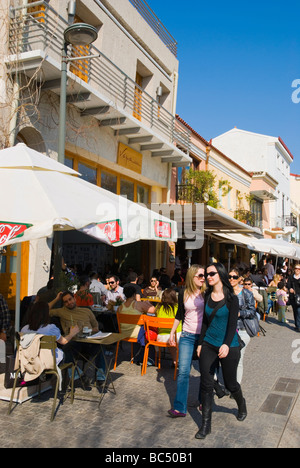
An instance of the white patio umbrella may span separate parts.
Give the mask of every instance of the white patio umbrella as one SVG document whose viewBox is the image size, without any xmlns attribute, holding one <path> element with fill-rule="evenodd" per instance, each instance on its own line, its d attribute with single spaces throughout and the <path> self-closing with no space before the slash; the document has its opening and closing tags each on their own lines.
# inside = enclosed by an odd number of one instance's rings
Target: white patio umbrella
<svg viewBox="0 0 300 468">
<path fill-rule="evenodd" d="M 46 237 L 52 235 L 53 231 L 80 230 L 100 240 L 116 246 L 127 244 L 143 239 L 177 241 L 177 224 L 142 205 L 133 202 L 87 182 L 77 177 L 78 173 L 55 161 L 29 148 L 22 143 L 17 146 L 0 151 L 0 197 L 2 201 L 0 211 L 0 246 Z"/>
<path fill-rule="evenodd" d="M 78 173 L 23 144 L 19 144 L 13 147 L 0 151 L 0 247 L 25 241 L 51 236 L 54 231 L 62 231 L 76 229 L 94 237 L 100 241 L 117 246 L 135 242 L 142 239 L 177 241 L 177 223 L 140 205 L 87 182 L 78 177 Z M 16 322 L 19 316 L 19 287 L 17 283 L 16 312 Z"/>
</svg>

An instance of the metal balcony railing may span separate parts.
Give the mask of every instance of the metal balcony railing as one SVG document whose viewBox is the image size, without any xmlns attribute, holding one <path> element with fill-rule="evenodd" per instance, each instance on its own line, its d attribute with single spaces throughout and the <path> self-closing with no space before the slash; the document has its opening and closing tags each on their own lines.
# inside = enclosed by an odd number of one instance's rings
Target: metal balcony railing
<svg viewBox="0 0 300 468">
<path fill-rule="evenodd" d="M 274 229 L 283 229 L 286 227 L 293 227 L 297 228 L 297 217 L 292 214 L 285 216 L 278 216 L 274 218 L 271 219 L 271 228 Z"/>
<path fill-rule="evenodd" d="M 297 217 L 292 214 L 289 216 L 285 216 L 283 220 L 284 222 L 284 226 L 287 227 L 297 227 Z"/>
<path fill-rule="evenodd" d="M 244 210 L 240 209 L 241 210 L 236 210 L 234 213 L 234 218 L 252 227 L 254 227 L 254 216 L 252 212 L 248 210 Z"/>
<path fill-rule="evenodd" d="M 74 57 L 83 56 L 82 60 L 72 61 L 68 68 L 76 77 L 81 79 L 83 85 L 88 84 L 90 88 L 104 96 L 108 104 L 122 113 L 131 115 L 160 135 L 170 143 L 179 145 L 182 151 L 189 154 L 190 142 L 190 131 L 183 126 L 169 111 L 159 104 L 157 100 L 146 92 L 132 79 L 98 49 L 93 45 L 87 48 L 69 46 L 69 56 Z M 61 53 L 63 42 L 63 34 L 68 24 L 47 2 L 41 1 L 38 8 L 28 8 L 27 13 L 22 14 L 20 9 L 12 10 L 9 35 L 9 45 L 10 59 L 14 64 L 31 58 L 26 53 L 33 53 L 35 57 L 40 54 L 40 62 L 37 66 L 42 66 L 42 62 L 47 56 L 57 63 L 60 71 Z M 84 60 L 84 56 L 89 54 L 100 56 L 91 60 Z"/>
<path fill-rule="evenodd" d="M 177 57 L 177 42 L 174 38 L 168 31 L 163 24 L 156 15 L 145 0 L 128 0 L 137 10 L 140 14 L 150 26 L 156 33 L 171 52 Z"/>
</svg>

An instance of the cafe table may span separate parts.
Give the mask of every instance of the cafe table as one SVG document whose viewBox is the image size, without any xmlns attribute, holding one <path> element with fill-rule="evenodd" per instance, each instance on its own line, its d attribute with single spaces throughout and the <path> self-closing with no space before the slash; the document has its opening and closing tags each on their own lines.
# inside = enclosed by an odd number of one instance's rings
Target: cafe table
<svg viewBox="0 0 300 468">
<path fill-rule="evenodd" d="M 88 395 L 92 398 L 99 398 L 99 407 L 103 399 L 105 390 L 106 389 L 111 390 L 115 395 L 116 392 L 111 375 L 111 371 L 112 363 L 114 359 L 114 353 L 108 360 L 105 351 L 105 346 L 109 345 L 114 344 L 129 336 L 130 332 L 115 333 L 113 332 L 100 332 L 90 336 L 77 335 L 74 339 L 74 341 L 80 343 L 93 344 L 99 346 L 99 348 L 96 354 L 90 358 L 86 354 L 76 351 L 77 354 L 76 357 L 74 355 L 75 368 L 75 372 L 78 371 L 78 361 L 81 360 L 91 366 L 97 371 L 98 369 L 95 363 L 95 361 L 100 352 L 102 354 L 104 359 L 106 371 L 105 374 L 105 379 L 101 385 L 101 391 L 99 396 Z M 84 392 L 84 394 L 80 394 L 76 391 L 74 397 L 79 396 L 86 398 L 87 396 L 87 392 Z M 109 388 L 108 379 L 111 385 L 111 389 Z"/>
</svg>

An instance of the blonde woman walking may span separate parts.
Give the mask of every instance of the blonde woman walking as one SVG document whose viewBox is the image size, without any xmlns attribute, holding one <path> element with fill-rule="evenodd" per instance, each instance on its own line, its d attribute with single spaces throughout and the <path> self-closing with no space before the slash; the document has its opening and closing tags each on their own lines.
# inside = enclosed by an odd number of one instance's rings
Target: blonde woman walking
<svg viewBox="0 0 300 468">
<path fill-rule="evenodd" d="M 179 369 L 177 381 L 177 390 L 174 402 L 174 408 L 167 411 L 172 418 L 185 417 L 187 412 L 187 401 L 188 397 L 190 372 L 193 354 L 194 350 L 197 345 L 201 330 L 204 310 L 205 271 L 204 267 L 196 264 L 191 266 L 188 271 L 186 277 L 186 286 L 184 290 L 179 293 L 178 302 L 178 309 L 170 335 L 169 343 L 174 346 L 175 342 L 174 336 L 178 326 L 181 321 L 183 322 L 181 336 L 179 342 Z"/>
</svg>

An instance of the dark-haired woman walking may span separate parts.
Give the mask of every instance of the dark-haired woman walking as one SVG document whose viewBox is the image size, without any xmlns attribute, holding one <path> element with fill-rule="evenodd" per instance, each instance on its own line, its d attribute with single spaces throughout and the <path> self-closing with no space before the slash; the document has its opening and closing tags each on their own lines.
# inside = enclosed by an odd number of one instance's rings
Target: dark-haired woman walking
<svg viewBox="0 0 300 468">
<path fill-rule="evenodd" d="M 239 304 L 232 287 L 229 282 L 228 274 L 224 266 L 220 263 L 213 263 L 207 267 L 206 272 L 208 287 L 205 294 L 205 309 L 202 328 L 199 339 L 198 354 L 200 358 L 201 388 L 202 414 L 202 425 L 195 437 L 198 439 L 204 439 L 211 431 L 211 421 L 213 400 L 214 378 L 214 372 L 220 361 L 222 369 L 225 386 L 231 393 L 238 406 L 238 411 L 237 420 L 242 421 L 247 417 L 246 403 L 240 385 L 237 381 L 237 368 L 240 357 L 240 346 L 237 331 L 237 322 L 239 310 Z"/>
</svg>

